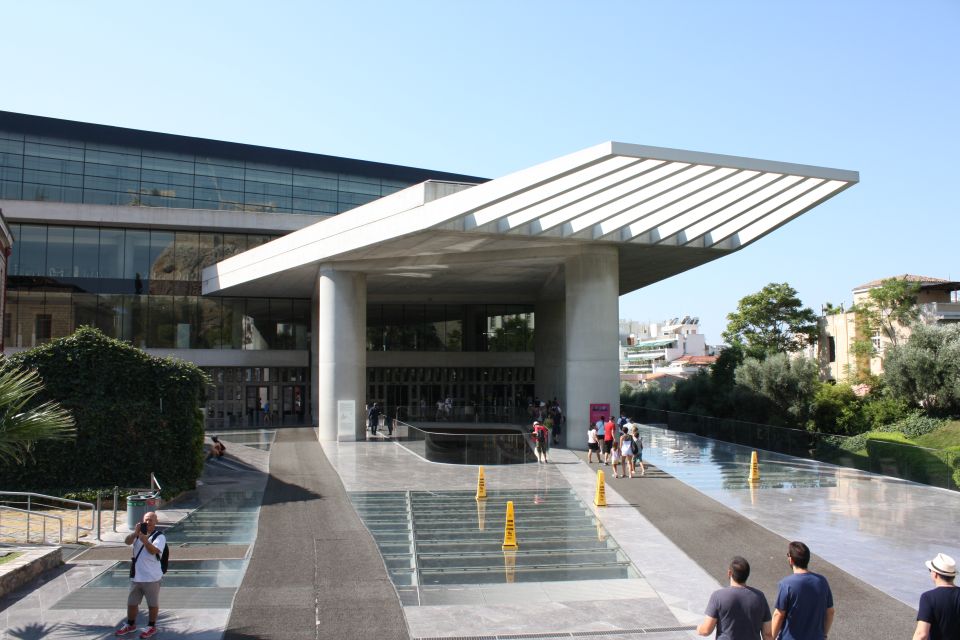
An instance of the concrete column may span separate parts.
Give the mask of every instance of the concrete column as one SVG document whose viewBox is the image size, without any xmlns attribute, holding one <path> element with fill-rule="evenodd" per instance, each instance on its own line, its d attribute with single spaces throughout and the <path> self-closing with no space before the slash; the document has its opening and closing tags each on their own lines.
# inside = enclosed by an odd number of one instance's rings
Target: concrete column
<svg viewBox="0 0 960 640">
<path fill-rule="evenodd" d="M 535 332 L 534 336 L 535 364 L 535 393 L 541 400 L 548 401 L 555 397 L 560 401 L 563 411 L 567 410 L 565 378 L 566 365 L 564 333 L 565 329 L 565 305 L 562 294 L 552 298 L 538 300 L 535 305 Z"/>
<path fill-rule="evenodd" d="M 318 433 L 320 441 L 337 441 L 339 422 L 346 420 L 353 426 L 351 431 L 347 425 L 347 433 L 341 434 L 340 439 L 364 439 L 365 419 L 366 337 L 366 277 L 364 273 L 338 271 L 330 265 L 321 265 L 317 278 L 314 314 L 314 333 L 317 337 L 316 370 L 316 388 Z M 352 401 L 352 417 L 349 412 Z"/>
<path fill-rule="evenodd" d="M 581 253 L 568 259 L 565 264 L 565 299 L 566 389 L 565 408 L 567 422 L 563 437 L 567 447 L 585 447 L 590 403 L 605 403 L 610 405 L 610 414 L 619 415 L 619 279 L 618 252 L 616 247 L 605 247 L 584 248 Z"/>
</svg>

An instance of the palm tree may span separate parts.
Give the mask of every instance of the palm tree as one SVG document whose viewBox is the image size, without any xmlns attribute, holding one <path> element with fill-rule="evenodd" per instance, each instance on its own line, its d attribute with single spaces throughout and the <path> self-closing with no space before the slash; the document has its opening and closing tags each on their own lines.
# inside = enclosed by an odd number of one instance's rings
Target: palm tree
<svg viewBox="0 0 960 640">
<path fill-rule="evenodd" d="M 24 465 L 36 441 L 44 440 L 65 440 L 75 437 L 75 423 L 72 415 L 57 402 L 49 401 L 36 406 L 29 406 L 35 395 L 43 389 L 43 383 L 36 371 L 20 369 L 0 360 L 0 463 L 16 462 Z"/>
</svg>

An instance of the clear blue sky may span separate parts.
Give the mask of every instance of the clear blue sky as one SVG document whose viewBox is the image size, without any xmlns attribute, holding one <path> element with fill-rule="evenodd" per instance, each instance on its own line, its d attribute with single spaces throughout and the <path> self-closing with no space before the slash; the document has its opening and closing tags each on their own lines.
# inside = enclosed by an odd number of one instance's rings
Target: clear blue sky
<svg viewBox="0 0 960 640">
<path fill-rule="evenodd" d="M 709 341 L 716 342 L 738 299 L 773 281 L 789 281 L 810 308 L 849 300 L 851 287 L 873 279 L 904 273 L 960 279 L 956 170 L 960 123 L 960 3 L 955 0 L 751 2 L 544 1 L 272 2 L 36 2 L 6 3 L 2 15 L 0 109 L 495 177 L 607 140 L 697 150 L 857 170 L 862 182 L 743 251 L 621 298 L 621 317 L 649 321 L 690 314 L 700 317 Z"/>
</svg>

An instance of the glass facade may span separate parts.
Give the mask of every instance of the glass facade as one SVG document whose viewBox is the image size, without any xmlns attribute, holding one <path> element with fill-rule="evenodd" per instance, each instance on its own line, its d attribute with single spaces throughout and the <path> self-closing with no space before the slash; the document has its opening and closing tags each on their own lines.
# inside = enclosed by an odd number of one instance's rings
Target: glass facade
<svg viewBox="0 0 960 640">
<path fill-rule="evenodd" d="M 534 317 L 532 305 L 480 305 L 406 304 L 369 304 L 367 308 L 367 351 L 509 351 L 514 352 L 533 351 Z"/>
<path fill-rule="evenodd" d="M 241 160 L 194 153 L 178 153 L 136 145 L 113 145 L 85 140 L 23 134 L 0 128 L 0 199 L 246 211 L 274 213 L 336 214 L 388 195 L 420 181 L 399 180 Z"/>
<path fill-rule="evenodd" d="M 308 349 L 309 301 L 278 298 L 201 298 L 201 269 L 223 259 L 269 241 L 274 236 L 262 235 L 20 224 L 9 225 L 16 240 L 9 260 L 6 341 L 8 347 L 30 347 L 71 333 L 81 325 L 95 326 L 108 335 L 142 348 L 267 350 L 271 349 L 302 350 Z"/>
<path fill-rule="evenodd" d="M 300 367 L 209 367 L 204 369 L 210 377 L 213 384 L 206 403 L 206 429 L 219 430 L 234 428 L 253 428 L 310 424 L 308 370 Z"/>
</svg>

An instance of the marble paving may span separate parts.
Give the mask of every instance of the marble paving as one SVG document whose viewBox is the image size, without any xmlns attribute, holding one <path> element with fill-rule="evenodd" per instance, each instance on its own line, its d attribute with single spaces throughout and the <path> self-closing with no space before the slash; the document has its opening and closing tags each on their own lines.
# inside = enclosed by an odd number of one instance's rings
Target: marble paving
<svg viewBox="0 0 960 640">
<path fill-rule="evenodd" d="M 462 585 L 440 588 L 422 587 L 421 606 L 403 607 L 412 638 L 428 638 L 588 632 L 602 633 L 646 628 L 679 627 L 699 623 L 707 597 L 719 585 L 608 486 L 606 508 L 593 508 L 597 517 L 640 571 L 641 579 L 572 581 L 490 585 Z M 471 490 L 476 488 L 477 466 L 429 463 L 394 442 L 342 442 L 324 444 L 324 451 L 340 475 L 347 491 L 390 491 Z M 573 488 L 585 505 L 593 505 L 596 473 L 569 451 L 557 449 L 550 452 L 551 464 L 485 466 L 487 489 L 547 489 Z M 651 638 L 696 638 L 690 630 L 647 634 Z M 626 638 L 628 634 L 617 634 L 611 637 Z"/>
<path fill-rule="evenodd" d="M 895 478 L 759 450 L 761 484 L 753 490 L 743 481 L 748 476 L 751 448 L 644 425 L 644 458 L 687 484 L 780 536 L 805 541 L 814 553 L 911 607 L 916 607 L 920 594 L 930 588 L 930 579 L 923 563 L 941 552 L 960 558 L 960 544 L 956 533 L 960 507 L 960 493 Z"/>
</svg>

